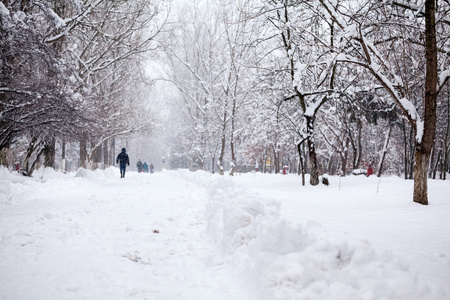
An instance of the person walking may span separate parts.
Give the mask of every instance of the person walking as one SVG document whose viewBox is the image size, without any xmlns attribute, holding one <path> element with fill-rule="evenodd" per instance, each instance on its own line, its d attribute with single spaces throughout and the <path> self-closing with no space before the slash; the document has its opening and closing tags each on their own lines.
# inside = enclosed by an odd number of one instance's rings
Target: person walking
<svg viewBox="0 0 450 300">
<path fill-rule="evenodd" d="M 123 178 L 125 177 L 126 165 L 130 165 L 128 153 L 127 155 L 126 150 L 127 149 L 123 148 L 122 149 L 121 153 L 117 156 L 116 163 L 120 164 L 120 170 L 121 178 Z"/>
<path fill-rule="evenodd" d="M 143 165 L 140 159 L 139 159 L 136 165 L 138 170 L 138 173 L 141 173 L 143 170 Z"/>
<path fill-rule="evenodd" d="M 144 161 L 143 167 L 143 171 L 144 173 L 148 173 L 149 171 L 149 167 L 147 163 L 145 162 Z"/>
</svg>

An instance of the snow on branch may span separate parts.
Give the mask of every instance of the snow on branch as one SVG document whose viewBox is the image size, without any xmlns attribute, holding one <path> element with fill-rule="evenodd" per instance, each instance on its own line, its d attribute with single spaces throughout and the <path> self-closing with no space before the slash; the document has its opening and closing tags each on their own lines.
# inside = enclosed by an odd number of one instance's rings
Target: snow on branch
<svg viewBox="0 0 450 300">
<path fill-rule="evenodd" d="M 0 3 L 0 17 L 1 15 L 2 19 L 4 18 L 8 18 L 10 17 L 10 13 L 9 11 L 1 1 Z"/>
<path fill-rule="evenodd" d="M 449 70 L 445 70 L 439 74 L 439 80 L 437 92 L 439 94 L 443 87 L 450 78 L 450 68 Z"/>
<path fill-rule="evenodd" d="M 66 24 L 64 20 L 52 9 L 48 7 L 39 1 L 34 1 L 34 4 L 38 6 L 38 7 L 42 9 L 49 19 L 52 22 L 56 29 L 60 29 L 66 26 Z"/>
</svg>

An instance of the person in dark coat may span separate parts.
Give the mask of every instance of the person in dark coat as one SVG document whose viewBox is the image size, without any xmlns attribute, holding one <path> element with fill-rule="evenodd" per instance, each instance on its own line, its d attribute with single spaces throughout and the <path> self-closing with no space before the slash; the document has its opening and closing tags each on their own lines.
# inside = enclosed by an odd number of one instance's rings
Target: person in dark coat
<svg viewBox="0 0 450 300">
<path fill-rule="evenodd" d="M 130 165 L 128 153 L 127 155 L 126 150 L 127 149 L 123 148 L 122 149 L 121 153 L 117 156 L 116 163 L 120 164 L 120 170 L 121 178 L 123 178 L 125 177 L 126 165 Z"/>
<path fill-rule="evenodd" d="M 140 159 L 139 159 L 136 165 L 138 170 L 138 173 L 141 173 L 143 170 L 143 165 Z"/>
<path fill-rule="evenodd" d="M 147 163 L 145 162 L 144 161 L 143 168 L 143 172 L 148 173 L 149 169 L 149 167 Z"/>
</svg>

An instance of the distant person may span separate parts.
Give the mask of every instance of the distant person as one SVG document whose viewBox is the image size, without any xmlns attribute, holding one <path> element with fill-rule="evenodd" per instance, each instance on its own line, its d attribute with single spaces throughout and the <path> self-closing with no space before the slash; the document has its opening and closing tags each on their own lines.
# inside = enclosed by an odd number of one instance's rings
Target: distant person
<svg viewBox="0 0 450 300">
<path fill-rule="evenodd" d="M 143 167 L 143 171 L 146 173 L 150 172 L 149 171 L 149 167 L 147 163 L 145 162 L 144 161 Z"/>
<path fill-rule="evenodd" d="M 154 167 L 152 163 L 151 162 L 149 166 L 150 170 L 150 173 L 154 173 Z"/>
<path fill-rule="evenodd" d="M 141 173 L 143 169 L 143 165 L 140 159 L 139 159 L 136 165 L 138 170 L 138 173 Z"/>
<path fill-rule="evenodd" d="M 126 165 L 130 165 L 128 153 L 127 155 L 126 150 L 127 149 L 123 148 L 122 149 L 121 153 L 117 156 L 116 163 L 120 164 L 120 170 L 121 178 L 123 178 L 125 177 Z"/>
</svg>

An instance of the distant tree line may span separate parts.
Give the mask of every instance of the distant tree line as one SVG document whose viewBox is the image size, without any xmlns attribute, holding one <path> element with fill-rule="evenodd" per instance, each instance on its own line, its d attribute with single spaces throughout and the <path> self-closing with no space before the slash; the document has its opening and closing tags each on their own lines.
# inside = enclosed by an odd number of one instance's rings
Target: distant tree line
<svg viewBox="0 0 450 300">
<path fill-rule="evenodd" d="M 3 165 L 7 163 L 7 150 L 18 145 L 28 145 L 22 166 L 27 174 L 31 175 L 37 163 L 43 158 L 44 166 L 55 167 L 55 150 L 57 143 L 64 163 L 67 144 L 78 144 L 79 166 L 92 167 L 99 163 L 110 165 L 114 162 L 115 138 L 144 129 L 149 129 L 153 121 L 145 104 L 146 96 L 143 63 L 161 44 L 159 37 L 166 26 L 168 12 L 163 5 L 163 1 L 137 0 L 130 1 L 124 0 L 116 1 L 94 0 L 79 1 L 71 0 L 21 0 L 0 2 L 0 150 Z"/>
</svg>

